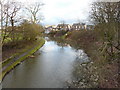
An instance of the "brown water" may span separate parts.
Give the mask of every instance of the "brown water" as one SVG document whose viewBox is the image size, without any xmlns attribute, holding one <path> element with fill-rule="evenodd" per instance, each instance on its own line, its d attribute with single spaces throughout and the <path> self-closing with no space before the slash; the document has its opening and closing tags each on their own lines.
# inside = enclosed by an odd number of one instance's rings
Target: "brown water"
<svg viewBox="0 0 120 90">
<path fill-rule="evenodd" d="M 73 48 L 69 45 L 65 43 L 62 45 L 54 41 L 46 40 L 46 42 L 43 47 L 36 52 L 34 58 L 27 58 L 22 64 L 18 66 L 7 75 L 6 76 L 3 81 L 2 84 L 3 88 L 59 88 L 66 87 L 66 81 L 70 81 L 74 78 L 72 74 L 74 68 L 73 65 L 76 60 L 79 60 L 82 64 L 82 62 L 86 62 L 88 61 L 88 57 L 87 56 L 84 52 L 83 50 L 77 50 Z"/>
</svg>

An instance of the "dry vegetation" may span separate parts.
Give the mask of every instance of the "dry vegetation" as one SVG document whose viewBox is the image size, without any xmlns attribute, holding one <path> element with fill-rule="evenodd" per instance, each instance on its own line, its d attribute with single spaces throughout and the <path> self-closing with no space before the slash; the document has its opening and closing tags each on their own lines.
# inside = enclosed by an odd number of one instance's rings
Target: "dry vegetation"
<svg viewBox="0 0 120 90">
<path fill-rule="evenodd" d="M 101 38 L 101 34 L 98 30 L 94 30 L 86 31 L 87 30 L 80 31 L 76 31 L 72 30 L 74 31 L 69 31 L 63 34 L 57 35 L 61 32 L 66 32 L 64 31 L 52 32 L 52 35 L 51 33 L 49 34 L 55 37 L 57 41 L 60 41 L 59 39 L 61 38 L 62 39 L 61 41 L 66 42 L 70 44 L 72 46 L 78 49 L 84 49 L 84 50 L 90 58 L 92 63 L 84 64 L 87 66 L 85 66 L 78 62 L 76 63 L 75 70 L 73 73 L 74 76 L 75 74 L 76 80 L 68 84 L 70 87 L 74 88 L 78 87 L 83 88 L 94 88 L 92 87 L 98 88 L 96 87 L 103 88 L 117 88 L 119 87 L 118 76 L 119 78 L 119 73 L 118 68 L 119 68 L 118 64 L 119 59 L 117 55 L 116 55 L 113 57 L 109 56 L 108 54 L 104 53 L 101 52 L 101 48 L 103 47 L 103 40 Z M 118 54 L 118 51 L 116 51 L 115 54 Z M 84 77 L 81 77 L 82 76 Z"/>
</svg>

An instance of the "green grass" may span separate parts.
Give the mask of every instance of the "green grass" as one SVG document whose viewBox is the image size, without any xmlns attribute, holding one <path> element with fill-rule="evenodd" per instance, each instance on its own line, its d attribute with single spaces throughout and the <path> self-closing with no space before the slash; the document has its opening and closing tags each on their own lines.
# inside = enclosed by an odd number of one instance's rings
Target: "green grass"
<svg viewBox="0 0 120 90">
<path fill-rule="evenodd" d="M 6 68 L 2 73 L 2 75 L 0 75 L 2 78 L 8 73 L 6 72 L 8 72 L 13 69 L 16 65 L 20 64 L 21 62 L 25 60 L 25 58 L 26 58 L 32 54 L 34 53 L 40 48 L 44 45 L 45 41 L 44 39 L 41 39 L 37 41 L 37 45 L 39 46 L 37 46 L 29 52 L 27 52 L 29 53 L 24 56 L 20 58 L 11 65 Z M 5 62 L 9 62 L 13 59 L 11 59 Z"/>
<path fill-rule="evenodd" d="M 14 57 L 19 55 L 23 53 L 28 51 L 28 50 L 32 48 L 30 47 L 32 47 L 40 42 L 40 38 L 39 40 L 33 42 L 33 44 L 29 45 L 27 45 L 23 46 L 21 43 L 21 45 L 19 45 L 16 47 L 16 49 L 22 46 L 23 48 L 18 50 L 17 53 L 13 53 L 12 56 L 1 62 L 2 63 L 2 67 L 3 67 L 11 61 Z"/>
</svg>

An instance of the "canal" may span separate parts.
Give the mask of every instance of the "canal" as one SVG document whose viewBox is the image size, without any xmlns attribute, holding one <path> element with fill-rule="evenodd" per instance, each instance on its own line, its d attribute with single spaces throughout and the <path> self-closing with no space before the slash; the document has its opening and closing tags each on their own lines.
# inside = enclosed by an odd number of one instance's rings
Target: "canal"
<svg viewBox="0 0 120 90">
<path fill-rule="evenodd" d="M 89 61 L 87 56 L 85 52 L 84 54 L 84 51 L 80 49 L 76 49 L 72 47 L 68 44 L 64 43 L 62 45 L 59 43 L 55 41 L 51 40 L 48 38 L 46 38 L 46 41 L 43 47 L 37 51 L 34 55 L 36 56 L 32 58 L 28 58 L 8 74 L 5 77 L 2 83 L 3 88 L 59 88 L 66 87 L 66 83 L 67 81 L 71 81 L 74 77 L 73 75 L 74 63 L 76 60 L 79 60 L 81 63 Z"/>
</svg>

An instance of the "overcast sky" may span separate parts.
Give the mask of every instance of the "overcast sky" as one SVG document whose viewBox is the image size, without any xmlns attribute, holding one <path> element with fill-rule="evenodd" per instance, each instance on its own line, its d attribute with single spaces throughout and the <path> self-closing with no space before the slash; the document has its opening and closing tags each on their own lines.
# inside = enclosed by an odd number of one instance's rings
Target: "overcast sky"
<svg viewBox="0 0 120 90">
<path fill-rule="evenodd" d="M 82 21 L 87 22 L 89 16 L 90 6 L 90 5 L 93 0 L 43 0 L 43 3 L 45 3 L 45 5 L 42 10 L 43 14 L 45 18 L 43 21 L 43 23 L 48 24 L 55 24 L 59 23 L 64 20 L 67 23 L 73 23 L 78 21 L 78 20 Z"/>
<path fill-rule="evenodd" d="M 55 25 L 59 23 L 64 20 L 67 23 L 71 24 L 77 22 L 78 20 L 82 22 L 85 22 L 86 23 L 90 21 L 89 14 L 90 8 L 90 4 L 94 1 L 96 0 L 19 0 L 23 2 L 25 1 L 26 3 L 27 1 L 26 5 L 29 1 L 29 3 L 41 1 L 42 2 L 45 4 L 43 7 L 41 12 L 44 17 L 44 20 L 42 22 L 43 24 L 48 25 L 53 25 L 53 24 Z"/>
</svg>

